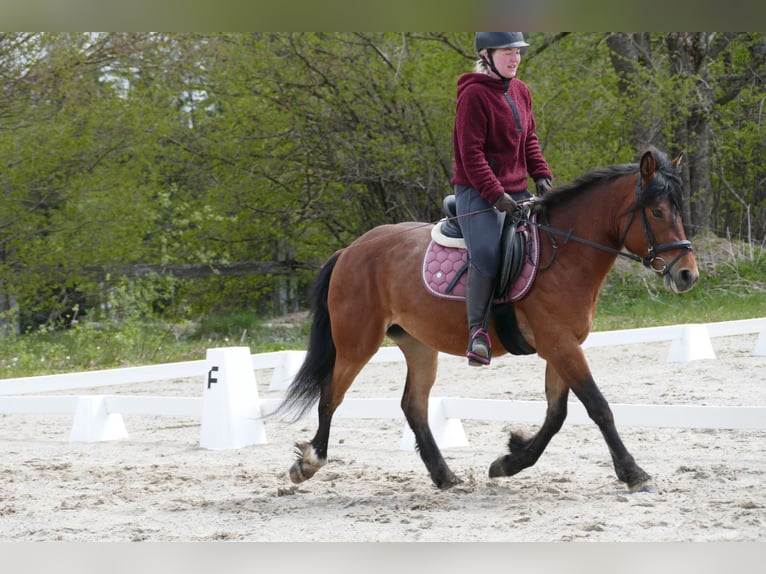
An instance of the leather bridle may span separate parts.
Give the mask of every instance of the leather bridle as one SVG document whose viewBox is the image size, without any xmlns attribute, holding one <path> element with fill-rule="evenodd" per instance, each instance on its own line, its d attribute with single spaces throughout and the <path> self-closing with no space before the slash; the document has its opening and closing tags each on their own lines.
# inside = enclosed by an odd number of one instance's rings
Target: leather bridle
<svg viewBox="0 0 766 574">
<path fill-rule="evenodd" d="M 643 190 L 641 184 L 642 178 L 640 172 L 637 177 L 636 196 L 636 204 L 632 207 L 630 218 L 620 240 L 620 247 L 623 246 L 635 218 L 636 211 L 640 211 L 642 215 L 643 227 L 648 247 L 646 255 L 641 256 L 594 242 L 574 235 L 572 230 L 565 232 L 541 223 L 529 220 L 528 222 L 547 232 L 551 237 L 554 253 L 550 261 L 546 267 L 552 264 L 557 252 L 558 246 L 553 236 L 557 235 L 565 238 L 565 243 L 571 240 L 583 244 L 639 262 L 663 277 L 668 274 L 677 261 L 693 250 L 691 242 L 687 240 L 680 240 L 656 245 L 656 239 L 651 229 L 646 213 L 646 209 L 641 202 Z M 683 249 L 670 263 L 658 254 L 676 249 Z M 655 262 L 660 262 L 661 267 L 656 267 Z"/>
</svg>

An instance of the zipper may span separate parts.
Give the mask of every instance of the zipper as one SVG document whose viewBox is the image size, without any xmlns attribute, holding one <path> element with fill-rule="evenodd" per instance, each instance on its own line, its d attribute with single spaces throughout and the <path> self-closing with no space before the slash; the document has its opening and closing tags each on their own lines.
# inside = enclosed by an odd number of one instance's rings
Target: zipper
<svg viewBox="0 0 766 574">
<path fill-rule="evenodd" d="M 504 88 L 503 95 L 506 100 L 510 106 L 512 110 L 515 120 L 517 133 L 521 133 L 522 129 L 519 112 L 514 101 L 510 96 L 508 92 L 510 85 L 510 80 L 504 80 Z"/>
</svg>

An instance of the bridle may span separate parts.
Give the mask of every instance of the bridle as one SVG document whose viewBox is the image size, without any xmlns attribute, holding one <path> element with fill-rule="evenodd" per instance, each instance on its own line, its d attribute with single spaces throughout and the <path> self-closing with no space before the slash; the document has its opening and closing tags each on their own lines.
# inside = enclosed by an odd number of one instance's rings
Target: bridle
<svg viewBox="0 0 766 574">
<path fill-rule="evenodd" d="M 656 245 L 656 240 L 649 224 L 645 208 L 641 206 L 641 196 L 642 192 L 641 181 L 641 175 L 639 174 L 637 179 L 636 198 L 636 203 L 631 213 L 631 217 L 620 241 L 620 245 L 624 245 L 625 240 L 633 221 L 636 211 L 640 211 L 642 216 L 644 233 L 647 241 L 648 249 L 647 254 L 643 257 L 631 254 L 624 254 L 636 261 L 640 261 L 645 266 L 651 269 L 662 276 L 666 275 L 670 271 L 677 261 L 693 249 L 690 240 L 680 240 Z M 664 258 L 658 256 L 657 254 L 676 249 L 684 249 L 668 264 Z M 661 263 L 661 267 L 657 268 L 654 264 L 657 260 Z"/>
<path fill-rule="evenodd" d="M 554 251 L 550 261 L 546 267 L 550 266 L 555 259 L 558 247 L 554 236 L 557 235 L 565 238 L 564 244 L 571 240 L 583 244 L 639 262 L 661 276 L 667 275 L 678 260 L 693 250 L 691 242 L 687 240 L 680 240 L 656 245 L 656 239 L 650 227 L 645 208 L 641 202 L 643 190 L 641 183 L 642 178 L 640 172 L 637 177 L 636 196 L 636 201 L 631 210 L 630 218 L 621 237 L 619 245 L 623 246 L 634 220 L 637 211 L 641 212 L 644 232 L 648 247 L 646 255 L 642 257 L 638 255 L 604 245 L 573 235 L 573 229 L 566 232 L 535 221 L 530 220 L 527 222 L 547 232 L 551 238 Z M 670 263 L 658 254 L 676 249 L 683 249 Z M 655 266 L 658 261 L 661 267 Z"/>
</svg>

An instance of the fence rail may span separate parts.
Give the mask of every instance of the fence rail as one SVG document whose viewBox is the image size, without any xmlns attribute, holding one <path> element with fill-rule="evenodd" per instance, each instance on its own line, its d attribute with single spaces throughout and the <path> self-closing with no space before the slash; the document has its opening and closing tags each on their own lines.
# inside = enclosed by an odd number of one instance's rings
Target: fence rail
<svg viewBox="0 0 766 574">
<path fill-rule="evenodd" d="M 273 368 L 270 390 L 283 390 L 292 378 L 305 357 L 304 351 L 285 351 L 252 355 L 245 346 L 221 349 L 208 349 L 208 359 L 148 366 L 0 380 L 0 414 L 58 414 L 74 416 L 70 440 L 87 442 L 118 439 L 127 436 L 121 415 L 173 416 L 201 418 L 201 443 L 214 444 L 205 448 L 230 448 L 266 442 L 263 415 L 274 410 L 282 399 L 259 399 L 253 371 Z M 759 333 L 753 355 L 766 357 L 766 318 L 699 325 L 684 325 L 592 333 L 582 346 L 589 347 L 671 341 L 668 361 L 687 361 L 715 358 L 709 338 Z M 641 405 L 613 404 L 612 409 L 622 426 L 728 429 L 766 429 L 766 406 Z M 544 419 L 546 402 L 435 397 L 430 400 L 429 416 L 436 440 L 443 448 L 468 445 L 461 421 L 467 419 L 539 423 Z M 179 397 L 110 395 L 34 395 L 38 393 L 198 377 L 201 381 L 202 397 Z M 335 416 L 349 418 L 403 418 L 398 399 L 346 399 Z M 403 361 L 403 355 L 397 347 L 381 348 L 371 362 L 382 363 Z M 581 403 L 571 402 L 567 422 L 571 424 L 591 423 Z M 414 438 L 405 424 L 401 447 L 414 449 Z"/>
</svg>

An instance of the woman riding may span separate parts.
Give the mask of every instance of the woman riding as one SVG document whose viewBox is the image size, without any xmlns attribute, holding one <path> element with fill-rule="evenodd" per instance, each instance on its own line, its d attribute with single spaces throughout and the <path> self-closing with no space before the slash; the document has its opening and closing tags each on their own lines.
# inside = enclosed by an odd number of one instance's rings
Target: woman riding
<svg viewBox="0 0 766 574">
<path fill-rule="evenodd" d="M 521 48 L 528 46 L 521 32 L 477 32 L 475 38 L 475 46 L 479 56 L 474 72 L 461 75 L 457 83 L 456 115 L 453 135 L 454 173 L 451 183 L 454 187 L 458 220 L 468 249 L 469 263 L 467 280 L 466 303 L 469 332 L 467 355 L 470 365 L 489 365 L 491 358 L 491 344 L 488 332 L 489 312 L 500 261 L 500 239 L 506 214 L 512 212 L 519 202 L 534 197 L 527 189 L 527 175 L 534 180 L 537 195 L 541 196 L 551 188 L 552 173 L 542 153 L 536 133 L 530 90 L 516 75 L 521 58 Z"/>
</svg>

